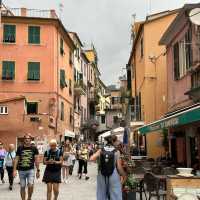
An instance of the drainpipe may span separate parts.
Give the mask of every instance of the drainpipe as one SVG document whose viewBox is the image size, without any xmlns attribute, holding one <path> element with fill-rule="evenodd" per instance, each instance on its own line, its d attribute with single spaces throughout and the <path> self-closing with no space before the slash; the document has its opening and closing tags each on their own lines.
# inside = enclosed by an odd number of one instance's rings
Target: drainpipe
<svg viewBox="0 0 200 200">
<path fill-rule="evenodd" d="M 59 39 L 58 28 L 57 31 L 57 92 L 56 96 L 57 102 L 57 107 L 56 122 L 56 135 L 58 132 L 58 123 L 59 109 L 59 96 L 58 98 L 59 92 Z"/>
</svg>

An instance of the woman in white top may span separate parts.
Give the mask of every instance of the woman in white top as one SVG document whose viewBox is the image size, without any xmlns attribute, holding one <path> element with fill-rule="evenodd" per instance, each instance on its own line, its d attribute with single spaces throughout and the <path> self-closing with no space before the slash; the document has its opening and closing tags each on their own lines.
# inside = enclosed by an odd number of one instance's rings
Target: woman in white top
<svg viewBox="0 0 200 200">
<path fill-rule="evenodd" d="M 63 180 L 66 184 L 67 182 L 67 180 L 69 176 L 69 172 L 70 166 L 72 166 L 73 165 L 72 160 L 71 153 L 72 155 L 72 148 L 70 144 L 65 144 L 63 152 L 63 163 L 62 168 L 63 176 Z"/>
<path fill-rule="evenodd" d="M 9 147 L 9 149 L 7 153 L 6 152 L 5 161 L 5 166 L 8 174 L 9 182 L 9 189 L 12 190 L 13 182 L 14 179 L 13 174 L 13 163 L 16 156 L 15 148 L 14 144 L 10 144 Z"/>
</svg>

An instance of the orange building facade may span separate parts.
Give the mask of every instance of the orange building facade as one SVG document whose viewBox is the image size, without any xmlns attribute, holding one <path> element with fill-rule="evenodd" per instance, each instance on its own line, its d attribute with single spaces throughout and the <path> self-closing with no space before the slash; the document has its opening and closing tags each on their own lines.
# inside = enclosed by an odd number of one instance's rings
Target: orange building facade
<svg viewBox="0 0 200 200">
<path fill-rule="evenodd" d="M 24 108 L 24 112 L 19 112 L 19 116 L 24 113 L 22 118 L 19 117 L 24 122 L 19 127 L 18 114 L 17 112 L 13 117 L 8 117 L 12 112 L 12 104 L 16 104 L 15 100 L 3 103 L 0 106 L 7 106 L 8 114 L 0 114 L 0 139 L 5 143 L 16 143 L 27 132 L 32 134 L 36 140 L 46 142 L 51 138 L 56 138 L 59 142 L 67 132 L 73 132 L 73 101 L 74 97 L 73 90 L 73 68 L 72 55 L 75 47 L 66 30 L 56 15 L 54 11 L 49 11 L 48 16 L 43 18 L 35 16 L 28 16 L 29 10 L 21 9 L 19 16 L 3 13 L 2 20 L 2 24 L 0 28 L 0 100 L 18 98 L 24 95 L 25 101 Z M 6 116 L 9 120 L 3 120 Z M 7 134 L 7 138 L 3 135 Z M 12 129 L 9 125 L 12 124 Z"/>
<path fill-rule="evenodd" d="M 142 125 L 150 123 L 162 117 L 166 113 L 167 109 L 167 64 L 164 46 L 159 46 L 159 40 L 167 28 L 176 16 L 178 11 L 169 11 L 161 13 L 155 14 L 147 17 L 145 21 L 134 24 L 134 31 L 135 37 L 131 54 L 129 60 L 128 66 L 130 66 L 131 70 L 132 90 L 134 117 L 131 122 L 133 134 L 131 138 L 133 143 L 137 143 L 137 145 L 143 148 L 145 145 L 147 153 L 147 156 L 155 158 L 164 155 L 164 149 L 162 143 L 163 138 L 162 132 L 152 132 L 148 134 L 144 137 L 138 135 L 138 124 Z"/>
</svg>

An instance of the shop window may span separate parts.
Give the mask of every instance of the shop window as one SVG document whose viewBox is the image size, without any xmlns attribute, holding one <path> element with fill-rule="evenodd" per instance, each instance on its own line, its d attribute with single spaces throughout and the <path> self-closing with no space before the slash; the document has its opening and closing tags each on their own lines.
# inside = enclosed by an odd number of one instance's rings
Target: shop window
<svg viewBox="0 0 200 200">
<path fill-rule="evenodd" d="M 3 68 L 2 69 L 2 80 L 14 80 L 15 78 L 15 62 L 11 61 L 3 61 L 2 64 Z"/>
<path fill-rule="evenodd" d="M 38 102 L 27 102 L 26 107 L 27 105 L 27 115 L 31 115 L 38 114 Z"/>
<path fill-rule="evenodd" d="M 4 24 L 3 40 L 4 43 L 15 43 L 16 41 L 16 27 L 17 26 L 13 25 Z"/>
<path fill-rule="evenodd" d="M 40 44 L 40 27 L 38 26 L 29 26 L 28 29 L 28 43 L 31 44 Z"/>
</svg>

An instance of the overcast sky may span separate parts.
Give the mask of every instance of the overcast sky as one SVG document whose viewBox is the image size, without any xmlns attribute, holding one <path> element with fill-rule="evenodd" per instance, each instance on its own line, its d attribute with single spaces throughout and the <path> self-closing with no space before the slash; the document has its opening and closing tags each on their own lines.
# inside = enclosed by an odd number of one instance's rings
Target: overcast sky
<svg viewBox="0 0 200 200">
<path fill-rule="evenodd" d="M 59 14 L 59 4 L 61 3 L 64 5 L 62 17 L 63 22 L 67 29 L 68 30 L 77 32 L 84 43 L 89 44 L 94 43 L 98 53 L 99 61 L 99 66 L 102 76 L 102 80 L 107 84 L 116 83 L 120 74 L 125 73 L 125 67 L 129 57 L 131 44 L 130 43 L 130 33 L 132 20 L 132 16 L 135 12 L 137 21 L 138 20 L 144 19 L 148 13 L 152 13 L 159 12 L 164 10 L 177 8 L 183 6 L 184 3 L 196 3 L 200 1 L 194 0 L 151 0 L 151 6 L 150 5 L 150 0 L 3 0 L 4 3 L 10 7 L 21 7 L 47 9 L 56 9 Z"/>
</svg>

